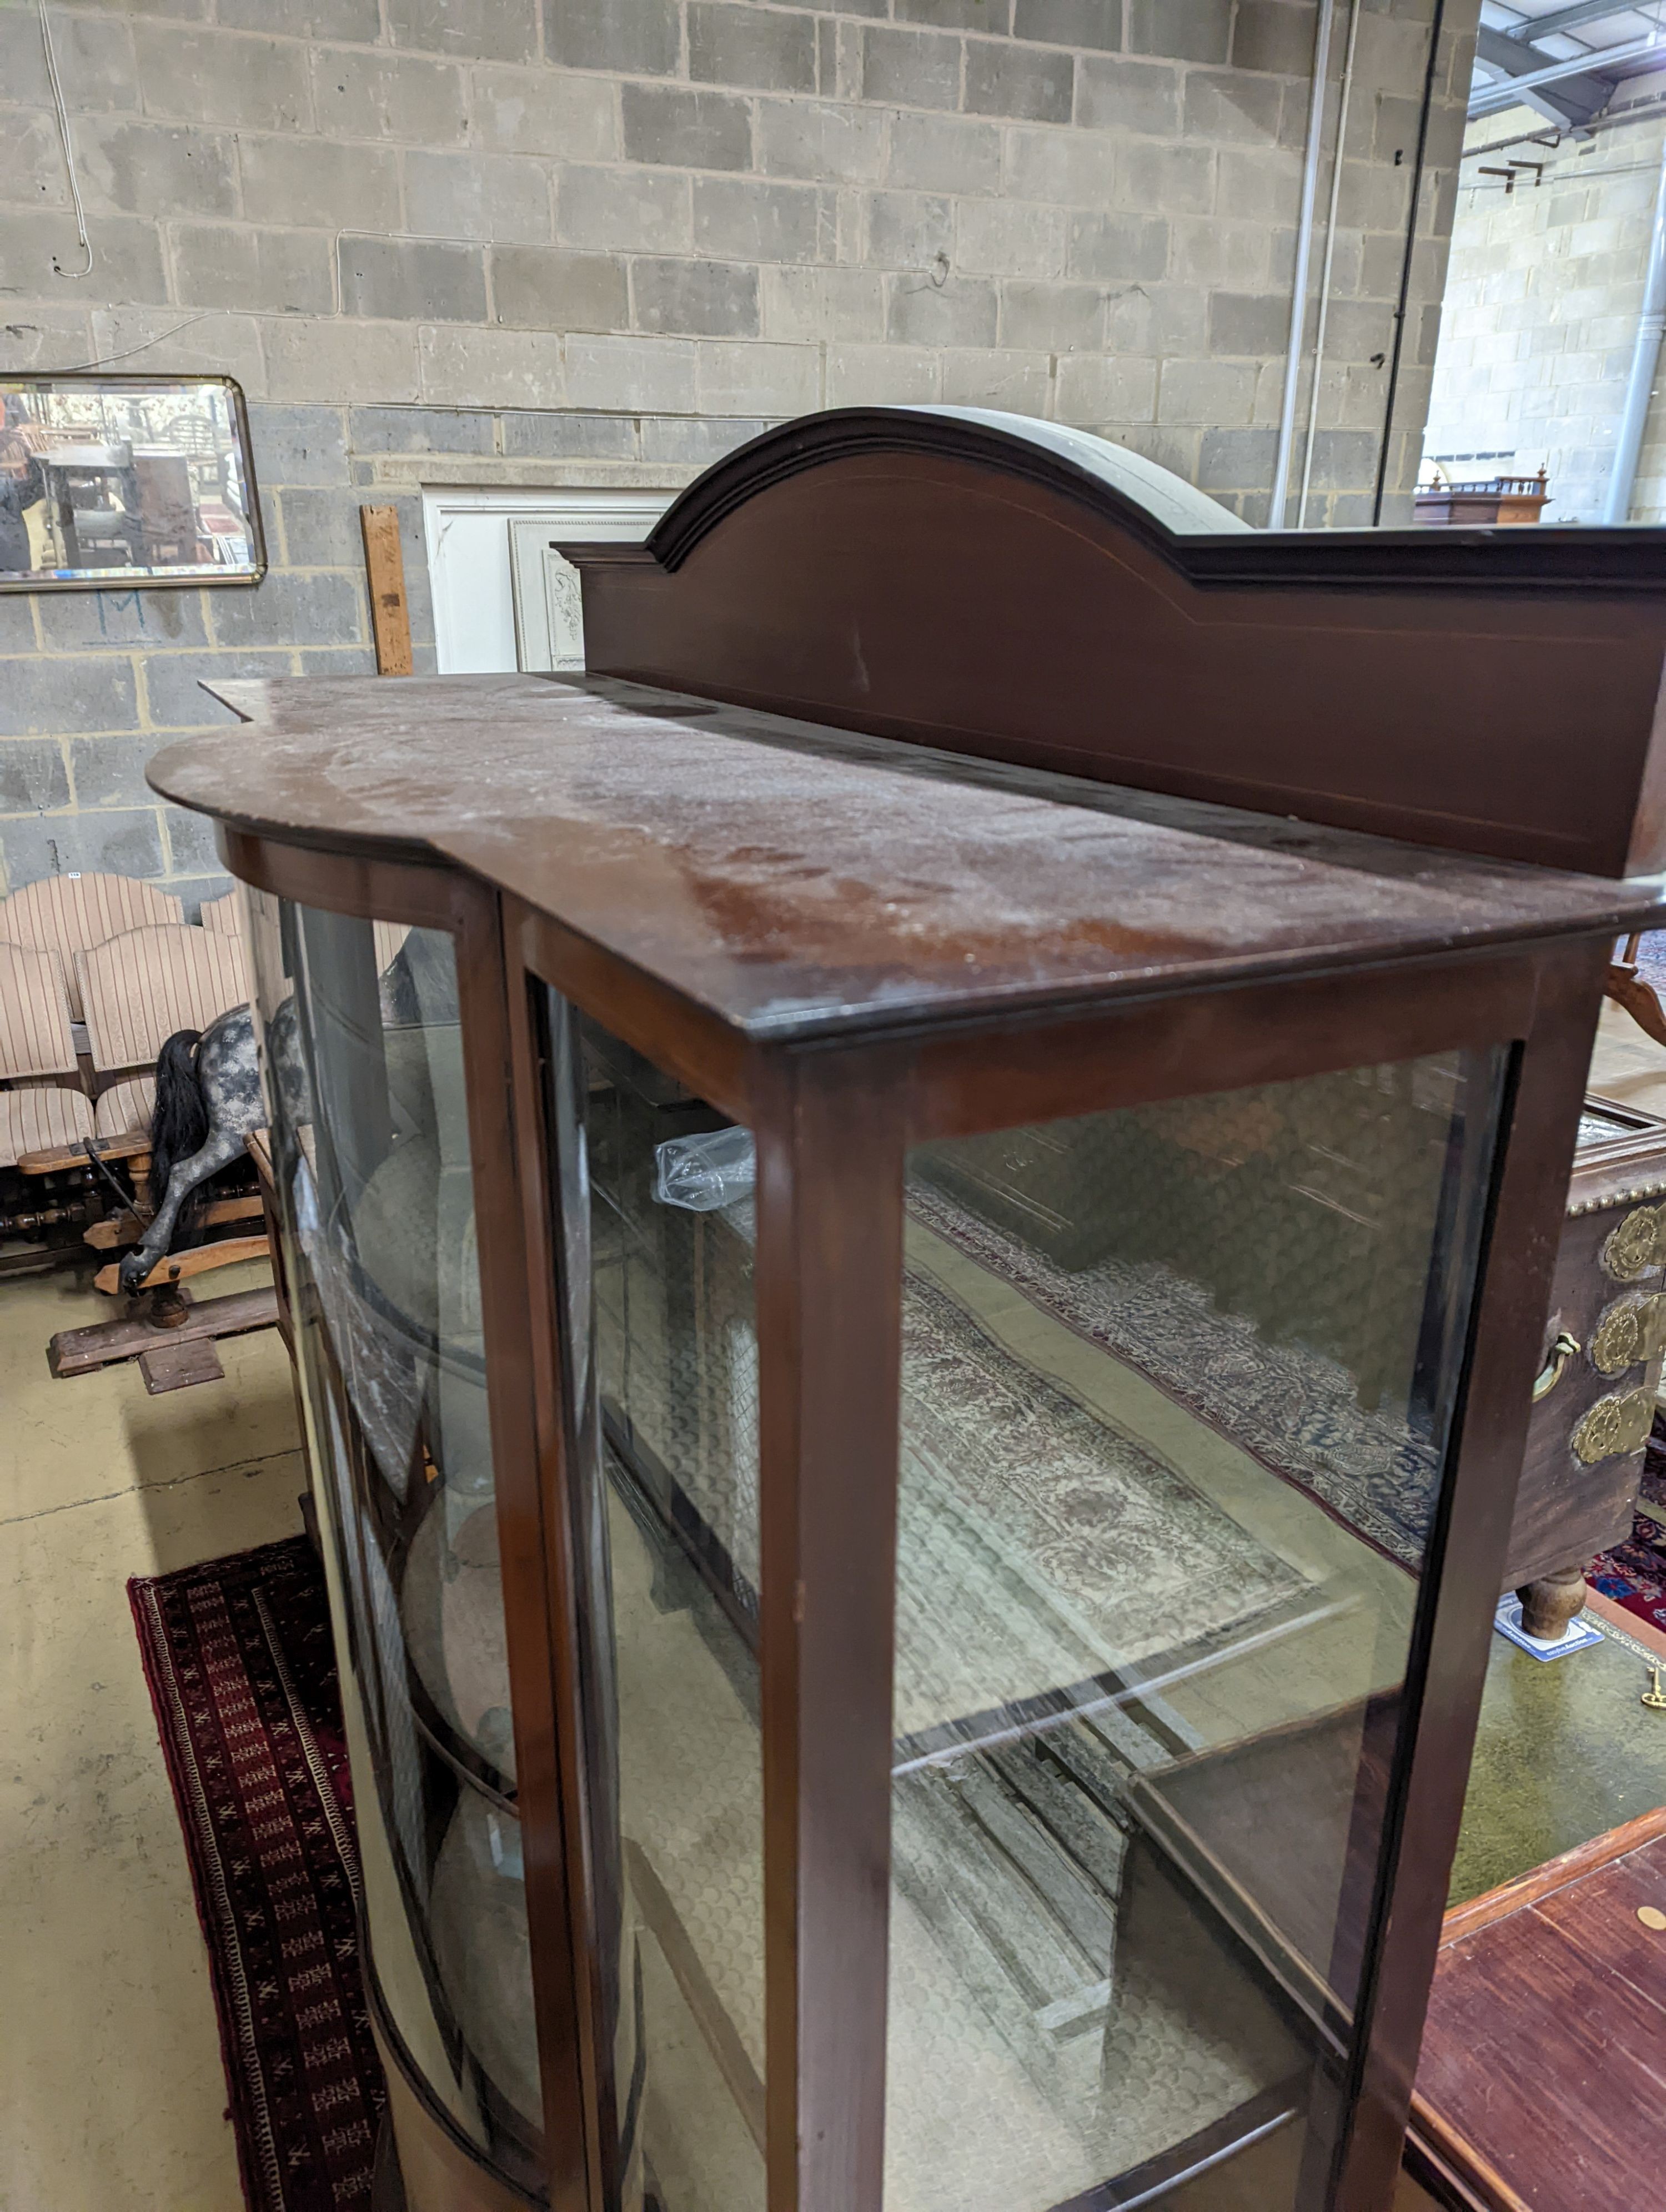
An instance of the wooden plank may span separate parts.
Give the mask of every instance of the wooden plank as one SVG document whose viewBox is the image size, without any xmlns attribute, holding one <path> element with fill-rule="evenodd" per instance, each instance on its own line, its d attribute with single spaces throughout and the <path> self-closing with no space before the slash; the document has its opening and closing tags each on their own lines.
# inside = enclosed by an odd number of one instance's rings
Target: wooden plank
<svg viewBox="0 0 1666 2212">
<path fill-rule="evenodd" d="M 1666 1833 L 1666 1807 L 1647 1812 L 1612 1831 L 1579 1844 L 1514 1881 L 1448 1911 L 1443 1922 L 1442 1950 L 1476 1933 L 1479 1929 L 1550 1896 L 1557 1891 Z"/>
<path fill-rule="evenodd" d="M 195 1336 L 156 1346 L 139 1355 L 138 1364 L 147 1392 L 153 1395 L 224 1378 L 224 1371 L 211 1337 Z"/>
<path fill-rule="evenodd" d="M 136 1357 L 165 1340 L 201 1335 L 218 1338 L 274 1326 L 278 1316 L 275 1291 L 264 1288 L 193 1304 L 178 1329 L 162 1332 L 143 1320 L 128 1318 L 57 1333 L 48 1343 L 48 1366 L 54 1376 L 65 1378 Z"/>
<path fill-rule="evenodd" d="M 139 1287 L 149 1288 L 183 1281 L 203 1273 L 268 1255 L 268 1241 L 264 1232 L 255 1236 L 229 1238 L 163 1258 L 155 1266 Z M 112 1263 L 96 1273 L 95 1287 L 107 1294 L 114 1294 L 119 1287 L 119 1263 Z"/>
<path fill-rule="evenodd" d="M 89 1164 L 85 1145 L 79 1143 L 21 1155 L 16 1164 L 20 1172 L 29 1175 L 52 1173 Z M 150 1139 L 149 1132 L 94 1141 L 98 1158 L 106 1162 L 135 1160 L 149 1156 Z"/>
<path fill-rule="evenodd" d="M 413 672 L 410 627 L 397 509 L 390 506 L 363 505 L 360 510 L 378 673 L 386 676 L 410 676 Z"/>
<path fill-rule="evenodd" d="M 146 1223 L 131 1209 L 95 1223 L 84 1231 L 84 1241 L 97 1249 L 112 1249 L 138 1241 Z M 206 1226 L 220 1225 L 231 1221 L 260 1218 L 264 1211 L 262 1199 L 257 1195 L 213 1200 L 203 1209 L 198 1219 Z"/>
</svg>

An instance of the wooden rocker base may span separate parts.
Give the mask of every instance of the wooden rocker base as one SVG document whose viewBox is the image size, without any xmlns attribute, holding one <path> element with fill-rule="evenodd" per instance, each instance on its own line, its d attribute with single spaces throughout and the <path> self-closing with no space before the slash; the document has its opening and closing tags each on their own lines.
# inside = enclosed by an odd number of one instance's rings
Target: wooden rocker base
<svg viewBox="0 0 1666 2212">
<path fill-rule="evenodd" d="M 159 1261 L 138 1287 L 146 1291 L 178 1284 L 201 1273 L 246 1261 L 269 1256 L 269 1242 L 264 1232 L 256 1235 L 225 1239 L 167 1256 Z M 94 1287 L 108 1295 L 119 1290 L 119 1262 L 112 1262 L 100 1269 L 94 1278 Z"/>
<path fill-rule="evenodd" d="M 149 1220 L 131 1209 L 94 1223 L 84 1233 L 84 1241 L 97 1249 L 119 1249 L 138 1242 Z M 264 1203 L 258 1194 L 248 1196 L 211 1200 L 202 1208 L 198 1219 L 203 1226 L 214 1226 L 234 1221 L 261 1218 Z"/>
<path fill-rule="evenodd" d="M 1637 963 L 1641 935 L 1633 934 L 1626 939 L 1620 960 L 1610 963 L 1604 987 L 1604 995 L 1622 1007 L 1654 1041 L 1666 1046 L 1666 1014 L 1657 990 L 1640 974 Z"/>
<path fill-rule="evenodd" d="M 218 1378 L 223 1372 L 213 1351 L 214 1340 L 275 1326 L 278 1317 L 277 1291 L 268 1287 L 195 1304 L 186 1291 L 173 1293 L 185 1309 L 182 1318 L 171 1327 L 143 1317 L 131 1317 L 57 1333 L 48 1343 L 48 1364 L 52 1376 L 65 1378 L 138 1358 L 147 1386 L 153 1393 Z"/>
</svg>

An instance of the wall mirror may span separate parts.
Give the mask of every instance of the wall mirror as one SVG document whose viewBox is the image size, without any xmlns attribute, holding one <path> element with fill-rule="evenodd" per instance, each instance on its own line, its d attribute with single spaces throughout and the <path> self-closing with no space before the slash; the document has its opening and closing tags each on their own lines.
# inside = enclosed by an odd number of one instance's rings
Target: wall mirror
<svg viewBox="0 0 1666 2212">
<path fill-rule="evenodd" d="M 222 377 L 65 375 L 0 377 L 0 591 L 107 587 L 112 584 L 258 583 L 266 564 L 243 395 L 235 381 Z"/>
</svg>

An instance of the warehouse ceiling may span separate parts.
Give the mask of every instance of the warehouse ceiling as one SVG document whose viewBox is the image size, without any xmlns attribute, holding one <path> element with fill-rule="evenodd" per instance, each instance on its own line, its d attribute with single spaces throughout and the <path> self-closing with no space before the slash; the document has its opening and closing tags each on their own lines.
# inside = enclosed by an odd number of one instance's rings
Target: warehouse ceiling
<svg viewBox="0 0 1666 2212">
<path fill-rule="evenodd" d="M 1469 112 L 1472 119 L 1496 114 L 1523 104 L 1558 127 L 1580 130 L 1607 111 L 1630 78 L 1660 70 L 1666 63 L 1666 0 L 1658 5 L 1618 5 L 1609 0 L 1484 0 Z"/>
</svg>

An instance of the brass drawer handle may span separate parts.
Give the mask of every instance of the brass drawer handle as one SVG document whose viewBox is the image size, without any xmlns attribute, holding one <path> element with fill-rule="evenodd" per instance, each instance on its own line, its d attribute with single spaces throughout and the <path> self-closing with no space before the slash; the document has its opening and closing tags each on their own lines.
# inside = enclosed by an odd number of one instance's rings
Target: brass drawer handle
<svg viewBox="0 0 1666 2212">
<path fill-rule="evenodd" d="M 1569 1362 L 1581 1352 L 1581 1342 L 1566 1331 L 1560 1331 L 1552 1343 L 1549 1359 L 1535 1381 L 1532 1389 L 1532 1401 L 1536 1404 L 1549 1395 L 1560 1381 Z"/>
</svg>

